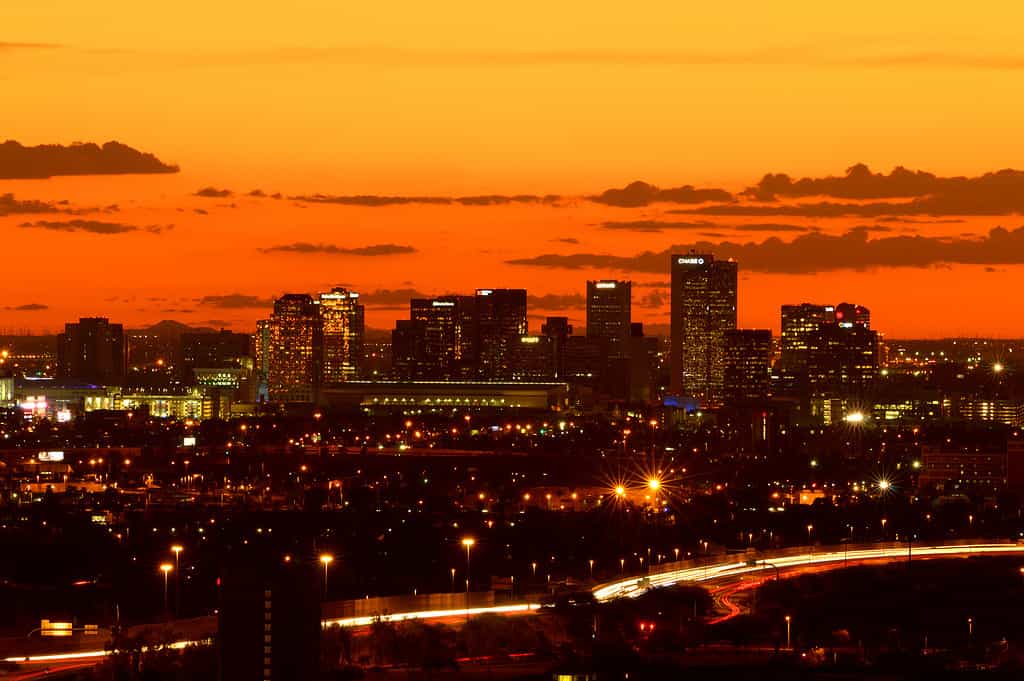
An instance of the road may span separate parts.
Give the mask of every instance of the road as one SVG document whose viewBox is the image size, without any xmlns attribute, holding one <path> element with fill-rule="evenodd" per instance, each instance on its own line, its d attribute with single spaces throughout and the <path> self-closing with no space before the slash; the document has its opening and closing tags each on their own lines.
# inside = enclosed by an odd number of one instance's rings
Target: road
<svg viewBox="0 0 1024 681">
<path fill-rule="evenodd" d="M 622 598 L 634 598 L 652 589 L 683 583 L 704 584 L 710 589 L 721 611 L 711 622 L 719 622 L 736 616 L 745 610 L 733 597 L 773 576 L 787 577 L 809 571 L 827 571 L 855 564 L 902 561 L 910 555 L 914 558 L 960 558 L 975 555 L 1024 555 L 1024 543 L 960 542 L 907 547 L 907 544 L 863 545 L 840 547 L 803 547 L 754 555 L 748 554 L 726 558 L 710 557 L 700 561 L 684 561 L 655 566 L 649 574 L 621 579 L 595 587 L 593 593 L 599 602 Z M 104 648 L 69 652 L 57 651 L 47 654 L 13 655 L 3 658 L 4 662 L 22 664 L 22 675 L 12 674 L 11 679 L 41 678 L 60 668 L 64 670 L 95 661 L 108 654 Z M 457 621 L 471 616 L 489 613 L 508 615 L 528 614 L 541 608 L 538 603 L 512 603 L 474 607 L 413 610 L 380 615 L 382 621 L 396 622 L 408 620 Z M 324 619 L 324 626 L 367 627 L 377 618 L 375 614 Z M 182 640 L 173 645 L 180 648 L 199 642 L 195 640 Z"/>
</svg>

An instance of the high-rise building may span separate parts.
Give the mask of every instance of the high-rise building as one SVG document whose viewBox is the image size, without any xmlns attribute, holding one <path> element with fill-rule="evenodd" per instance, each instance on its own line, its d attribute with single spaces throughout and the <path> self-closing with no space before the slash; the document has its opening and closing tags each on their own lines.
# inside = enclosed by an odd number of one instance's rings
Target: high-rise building
<svg viewBox="0 0 1024 681">
<path fill-rule="evenodd" d="M 269 399 L 268 389 L 270 360 L 270 331 L 271 327 L 269 319 L 257 320 L 256 333 L 253 338 L 254 364 L 254 378 L 256 386 L 256 400 L 261 402 Z"/>
<path fill-rule="evenodd" d="M 772 338 L 770 330 L 752 329 L 735 329 L 726 331 L 724 337 L 725 343 L 723 381 L 723 394 L 726 404 L 752 400 L 761 400 L 769 396 L 771 379 Z"/>
<path fill-rule="evenodd" d="M 66 323 L 64 332 L 58 336 L 58 375 L 104 385 L 121 385 L 125 379 L 127 354 L 124 330 L 122 324 L 111 324 L 107 318 L 82 318 L 76 323 Z"/>
<path fill-rule="evenodd" d="M 323 328 L 323 338 L 322 381 L 327 384 L 340 382 L 357 378 L 363 353 L 364 333 L 364 307 L 360 303 L 359 294 L 342 288 L 335 288 L 328 292 L 319 294 L 318 300 Z"/>
<path fill-rule="evenodd" d="M 312 297 L 307 294 L 286 294 L 275 301 L 273 313 L 269 321 L 268 376 L 268 393 L 270 401 L 283 402 L 308 403 L 317 401 L 321 378 L 322 342 L 322 320 L 319 309 Z"/>
<path fill-rule="evenodd" d="M 671 256 L 671 391 L 678 396 L 695 399 L 703 406 L 715 407 L 721 403 L 724 362 L 724 332 L 736 328 L 738 267 L 734 261 L 715 261 L 711 254 L 691 253 Z"/>
<path fill-rule="evenodd" d="M 870 329 L 870 311 L 862 306 L 846 303 L 835 306 L 804 303 L 797 305 L 783 305 L 781 309 L 781 326 L 782 334 L 781 353 L 775 372 L 778 393 L 805 398 L 823 397 L 827 398 L 863 396 L 876 378 L 879 366 L 879 335 Z"/>
<path fill-rule="evenodd" d="M 519 340 L 527 332 L 526 291 L 521 289 L 479 289 L 474 296 L 450 295 L 433 298 L 410 300 L 410 320 L 398 320 L 392 336 L 392 364 L 394 377 L 420 379 L 455 379 L 482 378 L 488 380 L 506 380 L 512 378 L 511 354 Z"/>
<path fill-rule="evenodd" d="M 573 328 L 566 317 L 548 317 L 541 328 L 542 335 L 552 338 L 555 367 L 554 378 L 563 379 L 566 365 L 566 347 L 568 338 L 572 335 Z"/>
<path fill-rule="evenodd" d="M 602 342 L 606 347 L 606 354 L 610 357 L 618 357 L 627 356 L 629 340 L 631 333 L 631 281 L 602 280 L 587 282 L 586 303 L 586 337 Z"/>
<path fill-rule="evenodd" d="M 514 381 L 550 381 L 555 378 L 556 366 L 556 359 L 555 355 L 556 343 L 555 339 L 549 336 L 541 335 L 523 335 L 508 348 L 508 360 L 509 378 Z"/>
<path fill-rule="evenodd" d="M 248 334 L 237 333 L 225 330 L 215 333 L 185 333 L 181 336 L 182 352 L 181 370 L 184 380 L 190 380 L 192 371 L 196 368 L 217 368 L 238 367 L 245 363 L 248 358 L 252 357 L 252 337 Z"/>
<path fill-rule="evenodd" d="M 511 373 L 510 353 L 515 343 L 528 332 L 527 305 L 527 293 L 525 289 L 477 289 L 475 297 L 476 368 L 479 377 L 488 380 L 508 379 Z"/>
<path fill-rule="evenodd" d="M 219 679 L 224 681 L 319 679 L 321 621 L 320 594 L 321 575 L 312 557 L 282 560 L 280 554 L 264 551 L 235 549 L 243 555 L 228 554 L 219 581 L 218 632 L 217 636 Z"/>
</svg>

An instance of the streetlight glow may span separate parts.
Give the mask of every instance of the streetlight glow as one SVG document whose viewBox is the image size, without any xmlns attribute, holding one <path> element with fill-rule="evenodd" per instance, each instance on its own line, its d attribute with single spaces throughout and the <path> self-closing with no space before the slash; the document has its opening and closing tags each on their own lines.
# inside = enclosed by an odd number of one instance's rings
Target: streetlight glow
<svg viewBox="0 0 1024 681">
<path fill-rule="evenodd" d="M 844 419 L 847 423 L 854 424 L 858 424 L 862 423 L 867 419 L 864 413 L 859 411 L 855 411 L 847 414 Z"/>
</svg>

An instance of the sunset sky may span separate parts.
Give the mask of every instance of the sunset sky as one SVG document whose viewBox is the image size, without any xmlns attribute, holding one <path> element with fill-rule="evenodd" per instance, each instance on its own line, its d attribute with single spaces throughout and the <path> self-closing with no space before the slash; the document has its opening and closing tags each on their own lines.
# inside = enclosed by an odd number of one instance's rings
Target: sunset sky
<svg viewBox="0 0 1024 681">
<path fill-rule="evenodd" d="M 103 315 L 134 327 L 170 318 L 193 324 L 251 330 L 277 294 L 346 285 L 365 294 L 368 326 L 385 329 L 405 313 L 409 296 L 511 286 L 528 288 L 531 315 L 567 314 L 582 327 L 585 280 L 606 277 L 634 279 L 634 320 L 667 323 L 668 251 L 694 245 L 740 261 L 739 325 L 777 329 L 780 303 L 852 301 L 872 308 L 874 326 L 890 337 L 1023 334 L 1024 173 L 990 174 L 1024 166 L 1024 53 L 1019 36 L 1024 10 L 1019 2 L 949 3 L 824 3 L 340 2 L 333 0 L 144 3 L 115 0 L 4 0 L 0 20 L 0 137 L 26 146 L 117 141 L 180 168 L 177 173 L 125 174 L 114 162 L 87 175 L 63 176 L 57 155 L 47 179 L 32 179 L 16 154 L 0 158 L 0 251 L 6 286 L 0 305 L 0 331 L 52 331 L 78 316 Z M 867 164 L 844 180 L 797 183 L 798 178 L 843 178 L 854 164 Z M 766 173 L 786 173 L 794 180 L 759 183 Z M 603 195 L 639 180 L 667 191 L 644 187 Z M 897 166 L 931 175 L 889 174 Z"/>
</svg>

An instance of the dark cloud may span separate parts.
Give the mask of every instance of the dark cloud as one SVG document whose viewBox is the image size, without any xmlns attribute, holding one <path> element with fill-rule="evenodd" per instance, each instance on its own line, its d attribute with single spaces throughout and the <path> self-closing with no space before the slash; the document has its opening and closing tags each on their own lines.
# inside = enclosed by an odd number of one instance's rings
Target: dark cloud
<svg viewBox="0 0 1024 681">
<path fill-rule="evenodd" d="M 889 175 L 872 174 L 865 166 L 854 166 L 847 178 L 806 179 L 794 182 L 786 176 L 768 176 L 757 186 L 747 190 L 747 195 L 762 200 L 808 196 L 801 187 L 812 187 L 816 195 L 825 190 L 837 192 L 839 197 L 861 200 L 876 198 L 909 198 L 905 201 L 872 201 L 861 203 L 826 201 L 790 204 L 740 203 L 699 207 L 675 212 L 692 215 L 779 216 L 830 217 L 855 216 L 875 218 L 924 215 L 937 216 L 998 216 L 1024 213 L 1024 171 L 1006 169 L 974 177 L 939 177 L 926 173 L 898 168 Z"/>
<path fill-rule="evenodd" d="M 233 191 L 225 188 L 219 189 L 211 186 L 207 186 L 198 190 L 193 194 L 196 196 L 206 198 L 226 198 L 233 195 Z"/>
<path fill-rule="evenodd" d="M 176 173 L 179 166 L 165 164 L 152 154 L 142 152 L 114 141 L 108 142 L 100 146 L 93 143 L 64 145 L 43 145 L 27 147 L 13 140 L 9 140 L 0 145 L 0 179 L 42 179 L 54 176 L 81 175 Z"/>
<path fill-rule="evenodd" d="M 637 307 L 646 308 L 659 308 L 663 307 L 669 303 L 670 299 L 668 295 L 656 290 L 642 296 L 634 303 Z"/>
<path fill-rule="evenodd" d="M 199 305 L 228 309 L 240 309 L 259 308 L 271 306 L 274 302 L 272 298 L 263 298 L 258 296 L 238 293 L 231 294 L 203 296 L 199 301 Z"/>
<path fill-rule="evenodd" d="M 632 288 L 671 288 L 671 282 L 666 280 L 667 281 L 632 281 Z"/>
<path fill-rule="evenodd" d="M 17 200 L 12 193 L 0 194 L 0 217 L 9 215 L 26 214 L 71 213 L 67 201 L 47 202 L 35 200 Z"/>
<path fill-rule="evenodd" d="M 193 212 L 200 215 L 208 215 L 209 213 L 207 210 L 199 208 L 195 208 L 194 207 Z"/>
<path fill-rule="evenodd" d="M 41 220 L 34 222 L 26 222 L 18 225 L 23 228 L 36 228 L 64 232 L 83 232 L 108 235 L 135 232 L 141 232 L 153 234 L 159 234 L 173 228 L 173 225 L 159 225 L 141 226 L 129 224 L 100 221 L 95 220 L 73 219 L 74 220 L 56 221 Z"/>
<path fill-rule="evenodd" d="M 667 221 L 649 219 L 622 221 L 606 221 L 599 224 L 603 229 L 645 232 L 660 232 L 666 230 L 688 230 L 720 226 L 715 222 L 703 220 L 693 221 Z"/>
<path fill-rule="evenodd" d="M 713 188 L 701 189 L 688 185 L 673 188 L 663 189 L 641 181 L 636 181 L 623 188 L 615 188 L 606 190 L 598 195 L 587 197 L 589 200 L 606 205 L 618 207 L 639 207 L 659 202 L 693 204 L 708 202 L 725 202 L 733 200 L 733 195 L 725 190 Z"/>
<path fill-rule="evenodd" d="M 562 243 L 573 245 L 577 245 L 581 242 L 577 238 L 569 237 L 563 237 L 557 238 L 551 241 Z"/>
<path fill-rule="evenodd" d="M 971 239 L 901 235 L 869 239 L 867 229 L 857 227 L 841 235 L 831 235 L 815 232 L 802 235 L 789 242 L 773 237 L 759 243 L 707 242 L 679 245 L 660 251 L 647 251 L 631 256 L 580 253 L 567 255 L 549 254 L 506 261 L 510 264 L 565 269 L 599 268 L 624 271 L 662 273 L 669 268 L 669 254 L 689 251 L 712 252 L 719 259 L 731 258 L 738 261 L 742 270 L 752 272 L 800 274 L 849 269 L 860 270 L 879 267 L 922 267 L 958 264 L 997 265 L 1024 264 L 1024 226 L 1012 231 L 997 226 L 982 238 Z"/>
<path fill-rule="evenodd" d="M 3 308 L 4 310 L 25 312 L 30 311 L 42 311 L 50 309 L 48 305 L 39 303 L 29 303 L 13 306 L 8 306 Z"/>
<path fill-rule="evenodd" d="M 360 300 L 364 305 L 381 309 L 407 309 L 412 298 L 430 298 L 430 294 L 425 293 L 413 288 L 403 288 L 399 289 L 378 289 L 360 295 Z"/>
<path fill-rule="evenodd" d="M 284 198 L 282 194 L 278 192 L 273 193 L 269 194 L 260 189 L 254 189 L 247 193 L 249 197 L 259 198 L 263 198 L 280 199 Z"/>
<path fill-rule="evenodd" d="M 966 222 L 965 220 L 956 218 L 944 219 L 928 219 L 912 218 L 896 216 L 885 216 L 877 218 L 879 222 L 894 223 L 917 224 L 958 224 Z"/>
<path fill-rule="evenodd" d="M 287 197 L 294 201 L 305 203 L 336 204 L 369 207 L 415 204 L 482 206 L 504 205 L 512 203 L 529 203 L 552 204 L 557 203 L 561 197 L 554 195 L 514 195 L 510 196 L 500 195 L 485 195 L 458 197 L 432 196 L 392 196 L 370 195 L 340 195 L 314 194 Z"/>
<path fill-rule="evenodd" d="M 578 308 L 586 305 L 586 297 L 580 293 L 569 293 L 565 294 L 528 295 L 528 306 L 546 310 L 555 310 L 567 308 Z"/>
<path fill-rule="evenodd" d="M 363 256 L 384 256 L 408 254 L 417 252 L 417 249 L 411 246 L 386 243 L 357 247 L 343 247 L 332 244 L 300 242 L 259 249 L 262 253 L 290 253 Z"/>
</svg>

